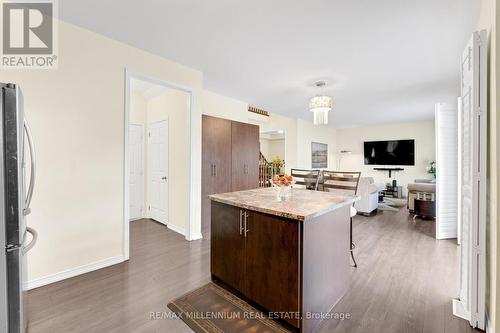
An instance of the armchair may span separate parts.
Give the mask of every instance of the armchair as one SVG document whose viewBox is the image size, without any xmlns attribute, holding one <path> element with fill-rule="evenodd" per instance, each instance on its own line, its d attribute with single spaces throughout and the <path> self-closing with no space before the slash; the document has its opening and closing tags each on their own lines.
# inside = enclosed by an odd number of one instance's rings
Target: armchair
<svg viewBox="0 0 500 333">
<path fill-rule="evenodd" d="M 364 215 L 369 215 L 378 209 L 378 192 L 384 188 L 374 183 L 374 179 L 371 177 L 361 177 L 359 181 L 358 192 L 356 193 L 360 196 L 360 200 L 355 203 L 355 207 L 358 212 Z"/>
</svg>

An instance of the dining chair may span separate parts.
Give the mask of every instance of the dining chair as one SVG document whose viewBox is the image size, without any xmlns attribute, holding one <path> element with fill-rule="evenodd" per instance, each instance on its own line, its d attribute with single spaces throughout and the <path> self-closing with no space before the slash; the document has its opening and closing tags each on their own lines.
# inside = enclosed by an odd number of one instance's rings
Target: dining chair
<svg viewBox="0 0 500 333">
<path fill-rule="evenodd" d="M 356 195 L 357 193 L 361 172 L 353 172 L 333 171 L 323 170 L 322 173 L 323 185 L 322 183 L 323 191 L 332 191 L 339 192 Z M 354 263 L 354 267 L 357 267 L 357 264 L 353 254 L 353 250 L 355 249 L 355 245 L 353 241 L 352 223 L 353 219 L 357 212 L 353 204 L 351 207 L 350 214 L 350 251 L 351 257 Z"/>
<path fill-rule="evenodd" d="M 318 190 L 319 178 L 320 174 L 320 170 L 313 170 L 295 169 L 291 169 L 291 176 L 294 178 L 295 182 L 294 186 L 297 185 L 309 190 Z"/>
</svg>

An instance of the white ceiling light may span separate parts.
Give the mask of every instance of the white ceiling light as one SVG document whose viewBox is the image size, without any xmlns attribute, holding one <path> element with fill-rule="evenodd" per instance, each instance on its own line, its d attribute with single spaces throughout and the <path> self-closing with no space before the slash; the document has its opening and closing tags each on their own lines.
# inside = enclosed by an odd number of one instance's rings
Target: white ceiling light
<svg viewBox="0 0 500 333">
<path fill-rule="evenodd" d="M 309 105 L 309 109 L 314 115 L 314 125 L 324 125 L 328 124 L 328 112 L 332 110 L 333 102 L 333 98 L 324 94 L 320 94 L 310 99 Z M 326 82 L 322 81 L 315 82 L 315 87 L 322 88 L 326 86 Z"/>
</svg>

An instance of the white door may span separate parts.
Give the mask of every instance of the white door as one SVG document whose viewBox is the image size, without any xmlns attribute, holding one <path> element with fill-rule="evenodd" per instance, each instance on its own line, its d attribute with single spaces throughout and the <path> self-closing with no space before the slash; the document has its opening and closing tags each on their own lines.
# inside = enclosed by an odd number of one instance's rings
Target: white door
<svg viewBox="0 0 500 333">
<path fill-rule="evenodd" d="M 144 159 L 143 149 L 144 147 L 144 129 L 143 125 L 129 124 L 129 159 L 130 167 L 129 165 L 130 173 L 129 181 L 130 195 L 130 219 L 133 220 L 143 218 L 144 208 L 144 169 L 143 171 Z"/>
<path fill-rule="evenodd" d="M 472 326 L 485 330 L 485 287 L 486 279 L 485 275 L 486 207 L 486 153 L 487 113 L 486 98 L 487 84 L 486 69 L 487 63 L 486 54 L 487 42 L 485 30 L 480 33 L 474 33 L 462 55 L 461 76 L 462 74 L 459 138 L 460 155 L 459 178 L 460 197 L 459 202 L 459 219 L 461 223 L 461 273 L 460 308 L 459 315 L 469 319 Z"/>
<path fill-rule="evenodd" d="M 149 177 L 148 186 L 148 193 L 149 217 L 161 223 L 167 224 L 168 216 L 168 141 L 168 120 L 151 123 L 149 128 L 148 161 Z"/>
</svg>

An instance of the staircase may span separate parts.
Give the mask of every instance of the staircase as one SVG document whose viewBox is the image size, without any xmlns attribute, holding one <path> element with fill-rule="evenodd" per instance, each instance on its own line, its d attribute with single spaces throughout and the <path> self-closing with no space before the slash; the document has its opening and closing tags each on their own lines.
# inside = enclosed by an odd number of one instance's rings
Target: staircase
<svg viewBox="0 0 500 333">
<path fill-rule="evenodd" d="M 277 174 L 279 173 L 279 171 L 272 163 L 268 162 L 262 153 L 260 151 L 259 156 L 259 187 L 271 187 L 272 185 L 270 180 Z"/>
</svg>

